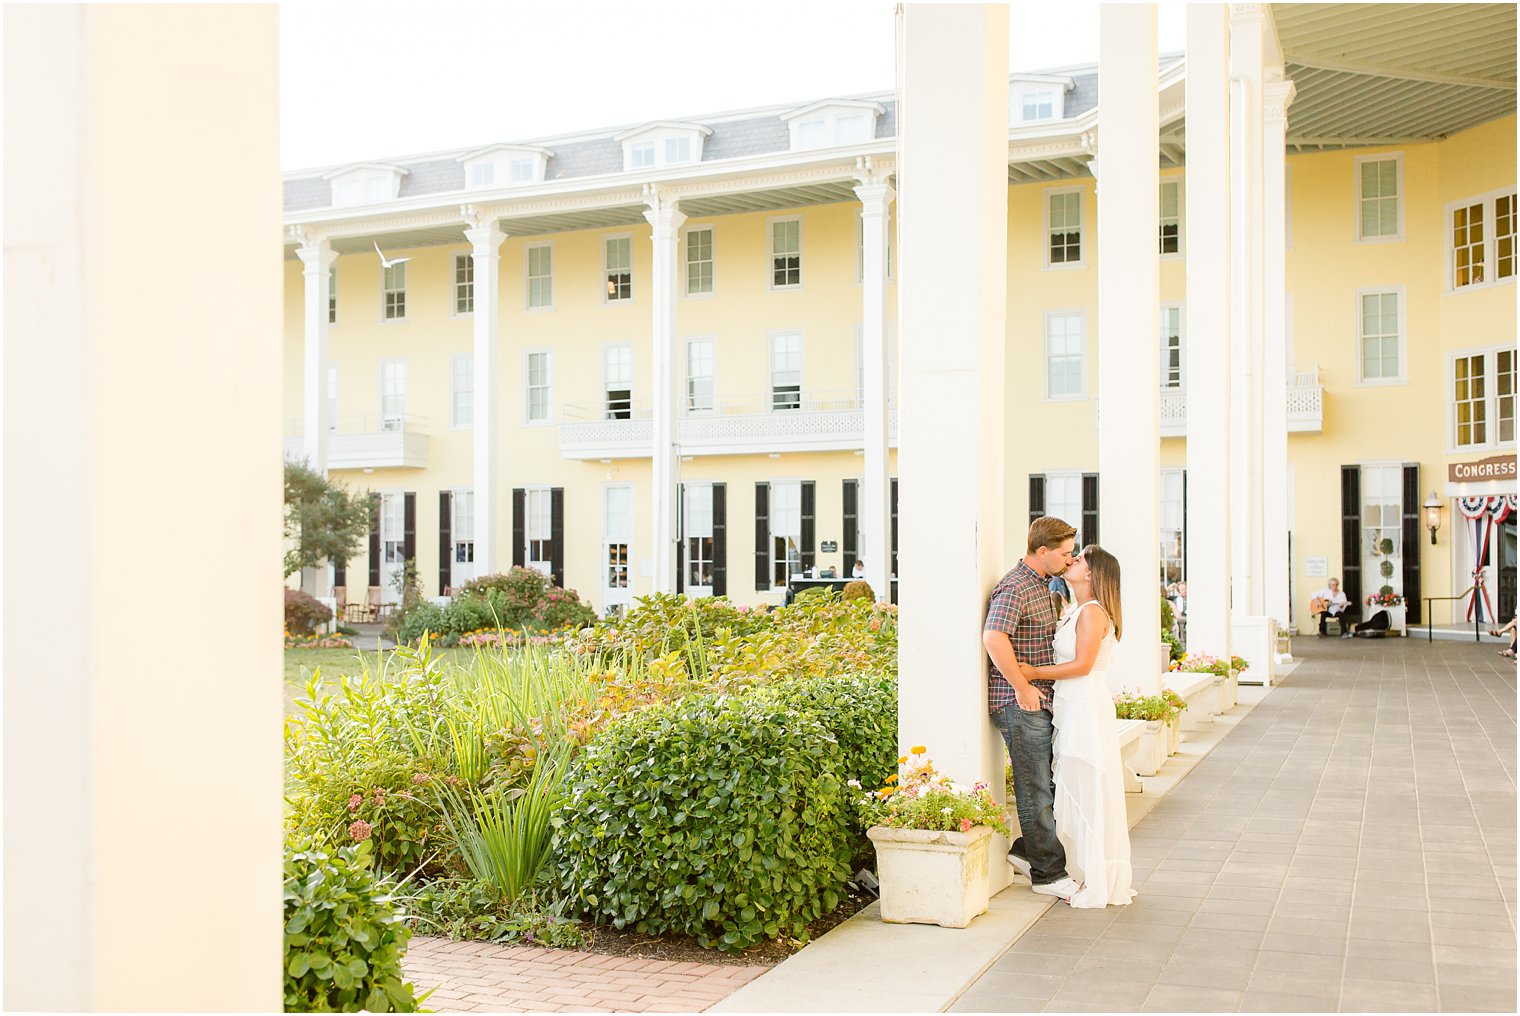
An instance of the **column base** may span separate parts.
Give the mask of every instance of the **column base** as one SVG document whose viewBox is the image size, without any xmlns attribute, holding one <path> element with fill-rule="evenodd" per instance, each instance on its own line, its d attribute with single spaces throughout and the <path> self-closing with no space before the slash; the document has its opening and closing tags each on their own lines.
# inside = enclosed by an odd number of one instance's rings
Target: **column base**
<svg viewBox="0 0 1520 1016">
<path fill-rule="evenodd" d="M 1275 673 L 1277 622 L 1275 618 L 1265 615 L 1248 616 L 1239 615 L 1231 617 L 1231 634 L 1232 654 L 1246 659 L 1250 666 L 1239 675 L 1239 683 L 1260 685 L 1270 687 Z"/>
</svg>

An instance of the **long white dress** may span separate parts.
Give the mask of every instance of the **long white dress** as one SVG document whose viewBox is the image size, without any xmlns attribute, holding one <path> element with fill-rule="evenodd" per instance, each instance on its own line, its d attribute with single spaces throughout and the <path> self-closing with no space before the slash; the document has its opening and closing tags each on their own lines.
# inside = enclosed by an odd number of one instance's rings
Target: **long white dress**
<svg viewBox="0 0 1520 1016">
<path fill-rule="evenodd" d="M 1084 887 L 1069 900 L 1072 907 L 1091 908 L 1128 904 L 1133 899 L 1131 857 L 1115 708 L 1105 673 L 1116 643 L 1110 623 L 1091 671 L 1085 676 L 1054 681 L 1053 722 L 1054 817 L 1057 833 L 1066 853 L 1068 874 Z M 1060 624 L 1053 639 L 1054 660 L 1061 664 L 1075 660 L 1077 619 L 1094 601 L 1089 601 L 1070 611 Z"/>
</svg>

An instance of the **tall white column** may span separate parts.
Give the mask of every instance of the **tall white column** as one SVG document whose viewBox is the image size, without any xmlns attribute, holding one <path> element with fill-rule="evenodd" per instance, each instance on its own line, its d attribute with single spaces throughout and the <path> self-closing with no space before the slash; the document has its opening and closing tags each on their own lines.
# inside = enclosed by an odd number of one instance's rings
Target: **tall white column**
<svg viewBox="0 0 1520 1016">
<path fill-rule="evenodd" d="M 1232 475 L 1230 389 L 1231 368 L 1230 259 L 1230 158 L 1227 6 L 1223 4 L 1190 4 L 1187 11 L 1186 148 L 1187 153 L 1186 224 L 1186 317 L 1187 469 L 1188 487 L 1186 533 L 1188 644 L 1191 649 L 1226 659 L 1231 655 L 1231 479 Z"/>
<path fill-rule="evenodd" d="M 1102 112 L 1097 222 L 1097 264 L 1098 270 L 1100 535 L 1103 546 L 1122 562 L 1123 633 L 1110 672 L 1110 684 L 1151 692 L 1159 687 L 1160 546 L 1159 535 L 1160 366 L 1156 343 L 1159 314 L 1159 107 L 1155 4 L 1107 4 L 1100 5 L 1099 95 Z"/>
<path fill-rule="evenodd" d="M 1262 123 L 1263 10 L 1261 4 L 1232 4 L 1230 24 L 1230 70 L 1233 98 L 1231 120 L 1232 207 L 1231 211 L 1232 275 L 1232 451 L 1236 468 L 1232 471 L 1232 512 L 1235 518 L 1232 611 L 1235 616 L 1259 616 L 1263 613 L 1262 444 L 1263 367 L 1262 326 L 1263 292 L 1262 220 L 1263 202 L 1261 143 Z"/>
<path fill-rule="evenodd" d="M 296 252 L 303 265 L 304 297 L 303 319 L 304 323 L 303 448 L 308 466 L 326 476 L 330 422 L 327 418 L 327 400 L 326 371 L 328 358 L 330 271 L 338 256 L 323 237 L 310 237 Z"/>
<path fill-rule="evenodd" d="M 900 395 L 899 416 L 899 565 L 901 605 L 899 735 L 902 746 L 925 745 L 940 769 L 966 784 L 981 779 L 1001 788 L 1004 748 L 987 711 L 987 660 L 980 636 L 988 597 L 995 582 L 1017 560 L 1004 554 L 1004 490 L 1007 240 L 1008 6 L 907 4 L 903 9 L 903 47 L 898 114 Z M 994 862 L 988 876 L 995 891 L 1008 883 L 1008 865 Z M 991 856 L 1000 857 L 1008 845 L 995 842 Z M 965 258 L 944 257 L 944 251 L 963 251 Z"/>
<path fill-rule="evenodd" d="M 886 181 L 886 174 L 876 172 L 869 158 L 862 160 L 861 184 L 854 189 L 861 202 L 862 256 L 863 281 L 862 286 L 864 465 L 863 482 L 858 504 L 862 542 L 859 555 L 865 564 L 865 579 L 881 602 L 891 600 L 890 522 L 890 481 L 888 465 L 888 357 L 886 319 L 886 254 L 889 207 L 895 192 Z"/>
<path fill-rule="evenodd" d="M 675 429 L 680 396 L 681 363 L 675 331 L 678 235 L 686 217 L 679 211 L 677 202 L 649 188 L 646 197 L 649 206 L 644 214 L 652 228 L 653 261 L 652 274 L 652 349 L 653 397 L 652 502 L 654 569 L 653 583 L 655 592 L 672 593 L 676 589 L 675 560 L 677 540 L 677 490 L 678 454 Z"/>
<path fill-rule="evenodd" d="M 499 546 L 499 486 L 498 465 L 500 415 L 499 410 L 499 250 L 506 237 L 494 221 L 477 218 L 467 210 L 472 225 L 463 232 L 472 246 L 474 290 L 473 331 L 473 469 L 475 565 L 478 576 L 500 572 L 503 562 L 511 560 L 510 554 L 502 555 Z"/>
<path fill-rule="evenodd" d="M 1276 619 L 1279 629 L 1286 629 L 1290 621 L 1288 541 L 1289 517 L 1287 436 L 1287 340 L 1285 256 L 1286 246 L 1286 174 L 1285 169 L 1287 112 L 1296 91 L 1293 81 L 1270 80 L 1264 84 L 1262 160 L 1264 205 L 1263 212 L 1264 291 L 1262 435 L 1263 439 L 1263 524 L 1264 552 L 1263 575 L 1263 612 Z"/>
</svg>

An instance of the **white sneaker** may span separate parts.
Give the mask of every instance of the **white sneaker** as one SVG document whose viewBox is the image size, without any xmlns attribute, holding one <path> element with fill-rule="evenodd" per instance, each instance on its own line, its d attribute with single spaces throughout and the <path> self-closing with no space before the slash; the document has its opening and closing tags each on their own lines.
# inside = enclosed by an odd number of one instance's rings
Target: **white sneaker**
<svg viewBox="0 0 1520 1016">
<path fill-rule="evenodd" d="M 1027 880 L 1031 880 L 1032 872 L 1032 867 L 1027 858 L 1021 856 L 1010 850 L 1007 855 L 1007 859 L 1017 872 Z"/>
<path fill-rule="evenodd" d="M 1065 877 L 1055 882 L 1042 885 L 1036 885 L 1032 886 L 1034 893 L 1056 897 L 1067 902 L 1082 888 L 1070 877 Z"/>
</svg>

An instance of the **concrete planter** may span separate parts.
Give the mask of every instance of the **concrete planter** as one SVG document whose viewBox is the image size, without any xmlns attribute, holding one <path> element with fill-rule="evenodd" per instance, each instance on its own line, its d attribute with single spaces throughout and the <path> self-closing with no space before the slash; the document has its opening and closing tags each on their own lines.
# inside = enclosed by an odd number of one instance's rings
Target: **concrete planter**
<svg viewBox="0 0 1520 1016">
<path fill-rule="evenodd" d="M 1176 716 L 1164 724 L 1167 755 L 1175 754 L 1179 749 L 1181 741 L 1181 729 L 1180 716 Z"/>
<path fill-rule="evenodd" d="M 1220 712 L 1227 712 L 1235 706 L 1238 700 L 1238 672 L 1231 668 L 1228 677 L 1219 678 L 1218 690 Z"/>
<path fill-rule="evenodd" d="M 993 830 L 986 826 L 975 826 L 967 833 L 872 826 L 867 832 L 876 849 L 880 887 L 880 909 L 883 922 L 932 924 L 952 928 L 965 928 L 989 907 L 989 848 Z"/>
<path fill-rule="evenodd" d="M 1138 745 L 1130 759 L 1134 764 L 1135 772 L 1140 776 L 1154 776 L 1164 764 L 1171 751 L 1170 746 L 1171 734 L 1168 728 L 1175 724 L 1163 724 L 1159 721 L 1150 720 L 1145 722 L 1145 730 L 1140 736 Z"/>
</svg>

